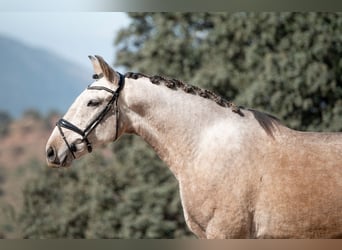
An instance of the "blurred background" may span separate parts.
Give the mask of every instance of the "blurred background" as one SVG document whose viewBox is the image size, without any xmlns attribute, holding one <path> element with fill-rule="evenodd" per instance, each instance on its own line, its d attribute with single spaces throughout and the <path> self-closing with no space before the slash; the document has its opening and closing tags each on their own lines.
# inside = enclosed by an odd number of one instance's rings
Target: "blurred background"
<svg viewBox="0 0 342 250">
<path fill-rule="evenodd" d="M 342 131 L 342 13 L 336 13 L 121 13 L 83 12 L 5 12 L 0 15 L 0 186 L 0 238 L 194 238 L 185 225 L 175 178 L 146 143 L 136 136 L 125 136 L 115 143 L 102 148 L 74 163 L 71 169 L 48 169 L 45 164 L 45 144 L 57 120 L 67 109 L 76 97 L 91 81 L 92 72 L 87 55 L 100 54 L 120 72 L 134 71 L 152 75 L 158 74 L 180 79 L 194 85 L 212 90 L 240 105 L 264 111 L 275 115 L 285 124 L 294 129 L 310 131 Z"/>
</svg>

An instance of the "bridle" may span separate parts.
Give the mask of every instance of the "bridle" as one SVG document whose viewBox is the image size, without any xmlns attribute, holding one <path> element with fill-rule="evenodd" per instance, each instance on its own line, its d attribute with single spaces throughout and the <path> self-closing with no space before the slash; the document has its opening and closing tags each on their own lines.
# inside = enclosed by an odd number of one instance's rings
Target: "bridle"
<svg viewBox="0 0 342 250">
<path fill-rule="evenodd" d="M 115 103 L 116 127 L 116 133 L 114 141 L 117 139 L 119 126 L 118 123 L 119 117 L 118 100 L 120 93 L 124 86 L 124 76 L 118 72 L 119 78 L 118 88 L 114 91 L 108 88 L 101 86 L 88 86 L 87 89 L 90 90 L 104 90 L 112 94 L 112 98 L 109 101 L 105 107 L 87 127 L 83 130 L 74 125 L 70 122 L 62 118 L 56 123 L 57 128 L 58 127 L 60 134 L 72 155 L 75 160 L 76 158 L 75 154 L 77 150 L 75 143 L 69 143 L 66 138 L 62 129 L 63 128 L 70 130 L 78 134 L 82 137 L 81 142 L 85 142 L 89 153 L 92 152 L 92 145 L 88 138 L 89 134 L 96 128 L 106 115 L 112 108 Z M 99 79 L 103 77 L 103 73 L 99 74 L 92 75 L 94 79 Z"/>
</svg>

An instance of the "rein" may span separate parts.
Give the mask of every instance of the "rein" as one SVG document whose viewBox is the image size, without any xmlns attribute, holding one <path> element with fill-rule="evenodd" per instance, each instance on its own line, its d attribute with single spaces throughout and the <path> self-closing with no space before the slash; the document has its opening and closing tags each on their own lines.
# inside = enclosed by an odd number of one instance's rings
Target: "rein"
<svg viewBox="0 0 342 250">
<path fill-rule="evenodd" d="M 70 122 L 62 118 L 56 123 L 56 124 L 63 139 L 72 155 L 75 160 L 76 158 L 75 154 L 77 150 L 75 143 L 69 143 L 66 138 L 62 129 L 63 128 L 70 130 L 78 134 L 82 137 L 81 142 L 85 142 L 87 147 L 88 152 L 91 153 L 92 151 L 92 145 L 88 138 L 89 134 L 94 130 L 103 119 L 107 113 L 111 110 L 112 107 L 115 103 L 116 127 L 116 132 L 114 142 L 118 136 L 119 123 L 118 122 L 119 119 L 118 100 L 120 93 L 124 86 L 124 76 L 118 72 L 120 79 L 119 78 L 118 88 L 114 91 L 108 88 L 101 86 L 88 86 L 87 89 L 90 90 L 105 90 L 113 95 L 105 107 L 87 127 L 83 130 L 79 128 Z M 99 79 L 103 77 L 103 73 L 99 74 L 92 75 L 94 79 Z"/>
</svg>

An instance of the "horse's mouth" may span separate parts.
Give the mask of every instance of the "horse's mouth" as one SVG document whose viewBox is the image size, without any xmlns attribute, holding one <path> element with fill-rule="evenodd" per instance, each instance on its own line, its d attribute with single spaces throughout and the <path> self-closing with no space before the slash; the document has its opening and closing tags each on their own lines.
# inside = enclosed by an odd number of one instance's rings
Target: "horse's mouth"
<svg viewBox="0 0 342 250">
<path fill-rule="evenodd" d="M 63 161 L 61 162 L 60 166 L 63 167 L 67 167 L 67 162 L 68 156 L 65 156 Z"/>
<path fill-rule="evenodd" d="M 50 164 L 49 163 L 50 167 L 55 168 L 66 168 L 71 166 L 71 162 L 69 160 L 70 156 L 69 158 L 67 154 L 62 161 L 55 162 L 54 164 Z"/>
</svg>

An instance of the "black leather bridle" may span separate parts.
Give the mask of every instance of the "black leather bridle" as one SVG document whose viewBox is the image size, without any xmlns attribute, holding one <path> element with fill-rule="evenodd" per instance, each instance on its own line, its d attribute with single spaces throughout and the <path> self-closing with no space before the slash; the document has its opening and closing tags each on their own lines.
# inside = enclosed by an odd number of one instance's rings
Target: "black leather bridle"
<svg viewBox="0 0 342 250">
<path fill-rule="evenodd" d="M 76 158 L 75 154 L 77 150 L 76 145 L 73 143 L 69 144 L 66 138 L 62 129 L 63 128 L 70 130 L 78 134 L 82 137 L 82 142 L 85 142 L 89 153 L 92 152 L 92 145 L 88 138 L 89 134 L 95 129 L 105 116 L 112 108 L 115 103 L 116 127 L 116 131 L 115 140 L 117 139 L 119 126 L 118 124 L 119 114 L 118 106 L 117 104 L 120 93 L 124 86 L 124 76 L 118 72 L 117 72 L 120 78 L 118 84 L 118 88 L 114 91 L 108 88 L 101 86 L 88 86 L 87 89 L 90 90 L 105 90 L 113 95 L 105 107 L 87 127 L 83 130 L 74 125 L 70 122 L 62 118 L 56 123 L 56 124 L 63 139 L 72 155 L 75 160 Z M 103 73 L 99 74 L 92 75 L 94 79 L 99 79 L 103 77 Z"/>
</svg>

